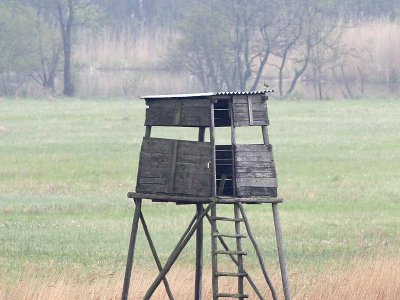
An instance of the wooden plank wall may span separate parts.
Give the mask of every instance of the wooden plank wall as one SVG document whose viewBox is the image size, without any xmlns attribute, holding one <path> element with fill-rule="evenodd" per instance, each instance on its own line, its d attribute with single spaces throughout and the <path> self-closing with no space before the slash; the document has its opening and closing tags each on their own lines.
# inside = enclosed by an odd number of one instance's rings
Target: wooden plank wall
<svg viewBox="0 0 400 300">
<path fill-rule="evenodd" d="M 145 124 L 147 126 L 175 126 L 198 127 L 210 127 L 210 99 L 186 99 L 182 100 L 174 99 L 155 99 L 153 100 L 147 100 L 146 103 L 147 104 Z"/>
<path fill-rule="evenodd" d="M 210 143 L 203 142 L 179 141 L 176 164 L 175 185 L 174 193 L 188 195 L 211 196 L 212 188 L 212 153 L 213 149 Z"/>
<path fill-rule="evenodd" d="M 237 196 L 241 197 L 262 196 L 266 196 L 277 197 L 277 182 L 275 165 L 272 153 L 272 145 L 240 144 L 242 145 L 235 145 L 235 158 L 236 182 Z"/>
<path fill-rule="evenodd" d="M 136 191 L 139 192 L 164 193 L 168 193 L 168 179 L 171 166 L 170 159 L 172 155 L 172 141 L 164 139 L 144 138 L 141 149 L 139 163 Z"/>
<path fill-rule="evenodd" d="M 212 171 L 210 167 L 212 156 L 212 148 L 211 143 L 174 140 L 170 139 L 152 138 L 144 138 L 141 149 L 137 182 L 136 191 L 142 193 L 162 193 L 186 195 L 201 196 L 211 196 L 212 182 Z"/>
<path fill-rule="evenodd" d="M 269 125 L 268 114 L 267 109 L 267 105 L 265 99 L 264 101 L 262 95 L 238 95 L 233 97 L 233 113 L 234 125 L 235 127 L 246 126 L 256 126 Z"/>
</svg>

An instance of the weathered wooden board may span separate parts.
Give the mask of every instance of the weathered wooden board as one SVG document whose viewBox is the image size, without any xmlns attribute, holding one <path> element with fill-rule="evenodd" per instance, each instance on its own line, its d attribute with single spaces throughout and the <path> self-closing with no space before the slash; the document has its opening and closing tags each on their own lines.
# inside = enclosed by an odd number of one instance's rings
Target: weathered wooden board
<svg viewBox="0 0 400 300">
<path fill-rule="evenodd" d="M 277 185 L 277 179 L 275 178 L 269 178 L 261 177 L 257 178 L 249 177 L 251 178 L 245 177 L 240 177 L 235 179 L 238 186 L 242 186 L 261 187 L 276 187 Z"/>
<path fill-rule="evenodd" d="M 211 177 L 206 174 L 193 173 L 189 172 L 179 172 L 177 168 L 175 180 L 175 184 L 174 193 L 178 194 L 187 195 L 207 196 L 211 196 Z"/>
<path fill-rule="evenodd" d="M 237 192 L 237 196 L 240 197 L 249 197 L 262 196 L 277 197 L 277 188 L 275 187 L 238 187 L 236 188 Z"/>
<path fill-rule="evenodd" d="M 143 140 L 141 148 L 141 153 L 169 153 L 171 150 L 171 140 L 169 139 L 155 138 L 143 138 Z"/>
<path fill-rule="evenodd" d="M 136 191 L 141 192 L 164 193 L 168 192 L 168 177 L 171 169 L 171 165 L 170 161 L 172 153 L 173 144 L 173 140 L 150 138 L 144 138 L 142 144 L 140 156 Z M 160 181 L 155 183 L 155 177 Z M 161 185 L 160 180 L 164 182 Z"/>
<path fill-rule="evenodd" d="M 179 126 L 185 126 L 189 127 L 198 126 L 203 126 L 205 127 L 210 126 L 210 107 L 205 107 L 207 108 L 201 107 L 192 107 L 188 108 L 183 108 L 181 112 L 181 117 L 180 121 Z"/>
<path fill-rule="evenodd" d="M 263 167 L 251 168 L 252 169 L 246 168 L 240 168 L 236 167 L 236 177 L 239 178 L 276 178 L 276 174 L 275 167 L 261 168 Z"/>
<path fill-rule="evenodd" d="M 272 154 L 272 145 L 256 144 L 236 144 L 235 147 L 236 153 L 247 152 L 271 152 Z"/>
<path fill-rule="evenodd" d="M 211 144 L 207 142 L 203 142 L 183 141 L 179 141 L 179 154 L 186 155 L 200 155 L 209 156 L 208 150 L 209 152 L 210 150 Z"/>
<path fill-rule="evenodd" d="M 142 193 L 162 193 L 186 195 L 201 196 L 211 196 L 212 186 L 212 172 L 211 168 L 212 154 L 212 146 L 210 143 L 151 138 L 144 138 L 141 150 L 136 191 Z"/>
<path fill-rule="evenodd" d="M 143 178 L 139 178 L 138 181 L 141 184 L 160 184 L 164 185 L 167 184 L 167 180 L 164 176 L 164 178 L 160 177 L 161 178 L 155 177 L 141 177 Z"/>
<path fill-rule="evenodd" d="M 164 184 L 163 185 L 159 184 L 148 184 L 140 183 L 138 178 L 138 182 L 136 187 L 136 191 L 141 193 L 143 192 L 147 193 L 145 192 L 158 193 L 166 193 L 168 188 L 168 186 Z"/>
<path fill-rule="evenodd" d="M 277 182 L 275 165 L 272 152 L 272 145 L 256 144 L 247 144 L 245 145 L 235 145 L 235 165 L 236 187 L 237 195 L 240 197 L 266 196 L 277 197 Z"/>
<path fill-rule="evenodd" d="M 269 125 L 267 106 L 266 102 L 263 99 L 262 95 L 238 95 L 233 97 L 233 118 L 235 127 L 246 126 L 258 126 Z"/>
<path fill-rule="evenodd" d="M 210 126 L 210 99 L 186 99 L 182 100 L 172 99 L 156 99 L 154 100 L 147 100 L 146 103 L 147 104 L 145 124 L 147 126 L 175 126 L 198 127 L 206 127 Z"/>
<path fill-rule="evenodd" d="M 159 109 L 147 108 L 146 111 L 145 125 L 148 126 L 171 126 L 178 125 L 179 119 L 177 121 L 176 113 L 176 109 L 173 107 L 168 107 L 163 109 Z"/>
</svg>

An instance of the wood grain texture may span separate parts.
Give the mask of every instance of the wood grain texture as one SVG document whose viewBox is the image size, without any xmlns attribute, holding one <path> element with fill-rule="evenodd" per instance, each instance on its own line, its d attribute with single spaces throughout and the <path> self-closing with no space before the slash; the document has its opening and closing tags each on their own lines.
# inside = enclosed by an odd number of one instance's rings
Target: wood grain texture
<svg viewBox="0 0 400 300">
<path fill-rule="evenodd" d="M 183 195 L 171 195 L 167 194 L 147 193 L 130 192 L 127 194 L 128 198 L 139 198 L 155 200 L 162 202 L 189 203 L 197 204 L 198 203 L 206 203 L 213 202 L 224 204 L 231 204 L 239 202 L 246 203 L 254 204 L 261 203 L 281 203 L 283 202 L 282 198 L 279 198 L 267 196 L 239 197 L 224 196 L 210 197 L 203 197 Z M 227 218 L 219 217 L 225 219 L 231 219 Z"/>
<path fill-rule="evenodd" d="M 245 145 L 235 145 L 235 171 L 236 187 L 237 197 L 265 196 L 276 197 L 277 195 L 277 182 L 275 165 L 272 152 L 272 145 L 256 144 L 247 144 Z"/>
<path fill-rule="evenodd" d="M 238 186 L 259 187 L 277 187 L 277 179 L 275 178 L 245 178 L 241 177 L 243 178 L 238 178 L 237 177 L 236 182 Z"/>
<path fill-rule="evenodd" d="M 251 197 L 262 196 L 277 197 L 277 188 L 269 187 L 237 187 L 237 196 L 240 197 Z"/>
<path fill-rule="evenodd" d="M 142 193 L 163 193 L 187 195 L 202 196 L 211 196 L 212 180 L 211 182 L 212 171 L 211 167 L 212 155 L 212 147 L 211 143 L 174 140 L 155 138 L 145 138 L 142 145 L 140 157 L 136 191 Z"/>
<path fill-rule="evenodd" d="M 250 96 L 240 95 L 233 97 L 233 118 L 235 127 L 246 126 L 256 126 L 269 125 L 267 106 L 266 102 L 261 99 L 263 98 L 259 95 L 252 95 Z"/>
<path fill-rule="evenodd" d="M 183 100 L 171 99 L 156 99 L 154 100 L 147 100 L 146 103 L 147 104 L 145 124 L 147 126 L 174 126 L 197 127 L 210 127 L 210 111 L 209 109 L 210 99 L 187 99 Z"/>
</svg>

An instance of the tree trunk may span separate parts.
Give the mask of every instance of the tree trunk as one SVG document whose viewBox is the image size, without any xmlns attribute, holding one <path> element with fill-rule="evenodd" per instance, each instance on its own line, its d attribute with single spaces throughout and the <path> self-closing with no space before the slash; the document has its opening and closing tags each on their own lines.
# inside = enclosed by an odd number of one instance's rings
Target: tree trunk
<svg viewBox="0 0 400 300">
<path fill-rule="evenodd" d="M 290 86 L 285 96 L 287 97 L 287 96 L 291 95 L 295 88 L 298 81 L 302 75 L 305 71 L 309 63 L 310 58 L 310 54 L 311 48 L 310 42 L 307 42 L 307 50 L 303 66 L 298 70 L 295 70 L 295 74 L 293 79 L 291 81 Z"/>
<path fill-rule="evenodd" d="M 57 5 L 59 17 L 60 27 L 62 35 L 63 44 L 64 64 L 63 76 L 64 78 L 64 88 L 63 92 L 64 96 L 70 97 L 74 97 L 74 88 L 72 80 L 71 64 L 72 50 L 72 27 L 74 20 L 74 8 L 71 0 L 67 0 L 67 10 L 64 14 L 64 11 L 62 5 L 59 1 Z"/>
</svg>

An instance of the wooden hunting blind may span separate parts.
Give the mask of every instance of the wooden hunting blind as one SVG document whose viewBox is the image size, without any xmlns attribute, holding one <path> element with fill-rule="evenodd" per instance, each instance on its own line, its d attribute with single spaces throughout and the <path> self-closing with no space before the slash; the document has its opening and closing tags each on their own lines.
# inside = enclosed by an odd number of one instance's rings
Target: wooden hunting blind
<svg viewBox="0 0 400 300">
<path fill-rule="evenodd" d="M 259 262 L 273 299 L 277 299 L 276 292 L 268 275 L 259 249 L 250 228 L 243 204 L 272 203 L 274 221 L 285 299 L 290 299 L 290 295 L 277 206 L 283 200 L 277 197 L 277 180 L 274 159 L 268 135 L 268 127 L 269 123 L 267 105 L 268 96 L 266 91 L 231 92 L 144 96 L 147 105 L 145 122 L 146 132 L 141 146 L 136 191 L 128 193 L 128 197 L 133 198 L 136 206 L 132 228 L 122 299 L 127 299 L 129 288 L 132 264 L 139 220 L 141 221 L 153 255 L 160 273 L 143 298 L 148 300 L 162 281 L 169 299 L 173 299 L 166 275 L 191 237 L 196 231 L 196 273 L 194 299 L 201 299 L 202 262 L 203 250 L 203 220 L 205 216 L 211 224 L 213 299 L 226 298 L 244 299 L 249 297 L 244 292 L 244 278 L 248 281 L 258 298 L 264 299 L 248 273 L 244 270 L 243 257 L 247 254 L 242 247 L 242 239 L 248 236 L 256 252 Z M 160 262 L 142 213 L 141 207 L 142 199 L 148 199 L 158 202 L 174 202 L 178 204 L 196 204 L 196 214 L 177 246 L 164 266 Z M 152 126 L 195 127 L 199 129 L 197 141 L 193 141 L 151 137 Z M 261 127 L 260 134 L 263 138 L 263 144 L 236 144 L 236 128 L 245 126 Z M 222 277 L 237 277 L 237 293 L 219 292 L 218 281 Z M 219 255 L 228 255 L 237 267 L 237 272 L 222 272 L 217 265 Z M 230 127 L 231 144 L 221 144 L 216 139 L 214 130 L 219 127 Z M 235 217 L 230 218 L 216 216 L 218 204 L 233 204 Z M 233 222 L 235 226 L 235 234 L 225 234 L 218 232 L 217 222 Z M 224 241 L 224 237 L 236 239 L 236 248 L 233 252 Z M 240 232 L 240 223 L 246 226 L 247 236 Z M 209 141 L 205 141 L 205 129 L 209 129 Z M 222 246 L 223 250 L 218 250 L 218 240 Z"/>
</svg>

